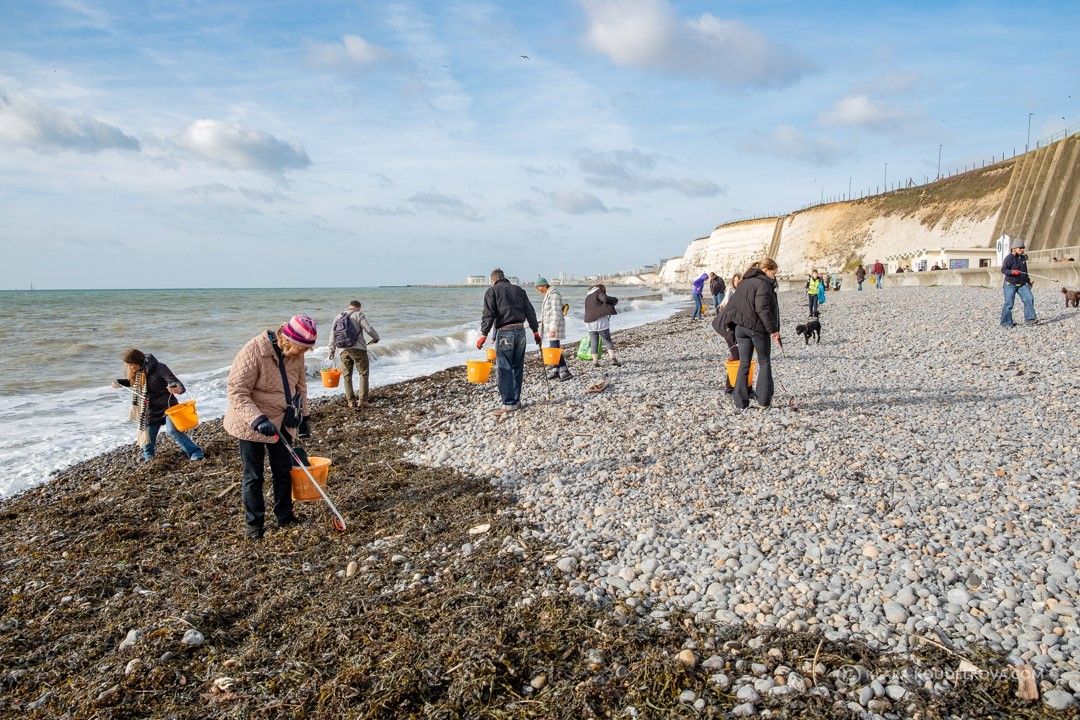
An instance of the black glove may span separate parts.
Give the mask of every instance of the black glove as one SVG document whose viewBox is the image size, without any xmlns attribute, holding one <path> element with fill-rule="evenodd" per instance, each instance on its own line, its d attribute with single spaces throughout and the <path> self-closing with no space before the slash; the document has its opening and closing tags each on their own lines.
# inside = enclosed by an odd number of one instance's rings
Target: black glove
<svg viewBox="0 0 1080 720">
<path fill-rule="evenodd" d="M 252 429 L 267 437 L 271 437 L 278 434 L 276 426 L 265 416 L 259 416 L 251 425 Z"/>
<path fill-rule="evenodd" d="M 311 437 L 311 433 L 310 416 L 303 416 L 301 419 L 297 429 L 297 438 L 307 438 Z"/>
</svg>

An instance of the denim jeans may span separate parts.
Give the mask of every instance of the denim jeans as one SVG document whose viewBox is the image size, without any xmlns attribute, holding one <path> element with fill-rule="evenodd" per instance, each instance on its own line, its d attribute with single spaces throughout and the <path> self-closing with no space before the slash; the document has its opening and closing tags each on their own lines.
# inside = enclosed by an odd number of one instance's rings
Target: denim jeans
<svg viewBox="0 0 1080 720">
<path fill-rule="evenodd" d="M 272 478 L 272 484 L 274 500 L 273 511 L 279 523 L 293 517 L 292 487 L 290 470 L 294 463 L 288 451 L 280 439 L 275 443 L 268 443 L 239 440 L 239 448 L 243 466 L 242 494 L 245 513 L 245 521 L 248 527 L 262 529 L 264 524 L 265 507 L 263 494 L 264 468 L 264 457 L 268 454 Z"/>
<path fill-rule="evenodd" d="M 526 345 L 526 336 L 524 328 L 517 327 L 497 330 L 495 334 L 496 358 L 496 366 L 498 371 L 497 382 L 503 406 L 516 406 L 520 403 Z"/>
<path fill-rule="evenodd" d="M 876 288 L 880 290 L 882 288 L 882 284 L 883 276 L 879 275 L 876 275 Z"/>
<path fill-rule="evenodd" d="M 150 460 L 155 456 L 157 437 L 163 424 L 168 435 L 178 444 L 183 452 L 191 459 L 200 459 L 204 456 L 201 448 L 189 438 L 186 434 L 175 429 L 171 420 L 166 417 L 156 422 L 149 423 L 147 429 L 149 440 L 147 444 L 142 447 L 144 460 Z"/>
<path fill-rule="evenodd" d="M 816 293 L 808 295 L 809 312 L 809 316 L 814 317 L 818 313 L 819 297 Z"/>
<path fill-rule="evenodd" d="M 857 281 L 858 287 L 858 291 L 862 291 L 863 289 L 863 281 Z"/>
<path fill-rule="evenodd" d="M 1004 283 L 1003 287 L 1004 295 L 1004 303 L 1002 309 L 1000 322 L 1003 327 L 1012 327 L 1014 323 L 1012 317 L 1015 298 L 1019 294 L 1024 306 L 1024 317 L 1026 322 L 1035 321 L 1037 317 L 1034 305 L 1034 300 L 1030 285 L 1017 286 L 1010 283 Z"/>
<path fill-rule="evenodd" d="M 770 358 L 771 350 L 771 339 L 769 334 L 754 332 L 740 326 L 735 327 L 735 336 L 739 351 L 740 360 L 733 397 L 735 408 L 746 409 L 749 404 L 749 366 L 752 352 L 756 352 L 758 373 L 755 391 L 757 402 L 762 406 L 769 406 L 773 395 L 773 383 Z"/>
<path fill-rule="evenodd" d="M 702 316 L 702 296 L 697 294 L 692 295 L 695 306 L 693 315 L 691 319 L 696 319 Z"/>
<path fill-rule="evenodd" d="M 718 309 L 720 305 L 723 301 L 724 295 L 725 297 L 725 292 L 721 292 L 713 295 L 714 303 L 714 310 Z"/>
</svg>

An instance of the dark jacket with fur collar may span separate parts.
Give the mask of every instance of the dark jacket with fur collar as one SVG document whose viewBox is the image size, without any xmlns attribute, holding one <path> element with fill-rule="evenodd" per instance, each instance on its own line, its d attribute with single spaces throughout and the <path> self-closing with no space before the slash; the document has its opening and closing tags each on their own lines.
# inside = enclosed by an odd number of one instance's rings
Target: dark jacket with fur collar
<svg viewBox="0 0 1080 720">
<path fill-rule="evenodd" d="M 160 421 L 165 417 L 165 410 L 179 402 L 173 394 L 168 391 L 167 387 L 169 383 L 178 382 L 181 394 L 186 391 L 185 387 L 165 364 L 160 362 L 152 354 L 146 356 L 144 367 L 146 375 L 146 391 L 149 406 L 147 418 L 147 422 L 154 423 Z M 127 378 L 116 379 L 119 385 L 130 388 L 131 384 Z M 132 400 L 133 405 L 139 405 L 139 400 L 137 396 Z"/>
<path fill-rule="evenodd" d="M 727 310 L 729 323 L 755 332 L 771 334 L 779 331 L 780 323 L 776 281 L 770 278 L 761 270 L 755 268 L 750 270 L 744 275 L 731 299 Z"/>
</svg>

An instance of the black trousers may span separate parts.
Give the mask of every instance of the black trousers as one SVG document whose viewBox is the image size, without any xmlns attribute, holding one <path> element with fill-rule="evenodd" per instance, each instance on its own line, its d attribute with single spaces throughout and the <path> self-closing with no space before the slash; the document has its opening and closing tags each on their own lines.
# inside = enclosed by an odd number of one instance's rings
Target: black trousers
<svg viewBox="0 0 1080 720">
<path fill-rule="evenodd" d="M 771 370 L 771 339 L 769 334 L 754 332 L 740 326 L 735 327 L 735 336 L 739 351 L 740 361 L 733 398 L 736 408 L 745 409 L 749 404 L 749 366 L 752 352 L 756 352 L 757 356 L 758 373 L 755 394 L 758 403 L 763 406 L 770 405 L 773 394 L 773 380 Z"/>
<path fill-rule="evenodd" d="M 239 440 L 240 455 L 243 463 L 243 477 L 242 490 L 246 524 L 250 528 L 263 528 L 265 511 L 263 491 L 264 485 L 264 458 L 268 454 L 271 472 L 274 501 L 273 512 L 279 523 L 293 517 L 293 503 L 291 495 L 291 477 L 290 472 L 293 462 L 287 449 L 280 439 L 275 443 L 268 443 Z"/>
</svg>

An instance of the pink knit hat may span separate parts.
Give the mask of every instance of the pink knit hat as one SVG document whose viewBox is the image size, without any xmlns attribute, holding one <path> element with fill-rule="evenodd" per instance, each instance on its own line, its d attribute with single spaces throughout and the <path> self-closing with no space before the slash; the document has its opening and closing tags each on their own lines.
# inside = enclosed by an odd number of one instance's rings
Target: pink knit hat
<svg viewBox="0 0 1080 720">
<path fill-rule="evenodd" d="M 294 316 L 285 324 L 281 328 L 282 334 L 292 343 L 306 348 L 314 347 L 316 343 L 317 332 L 316 321 L 306 314 L 302 314 Z"/>
</svg>

